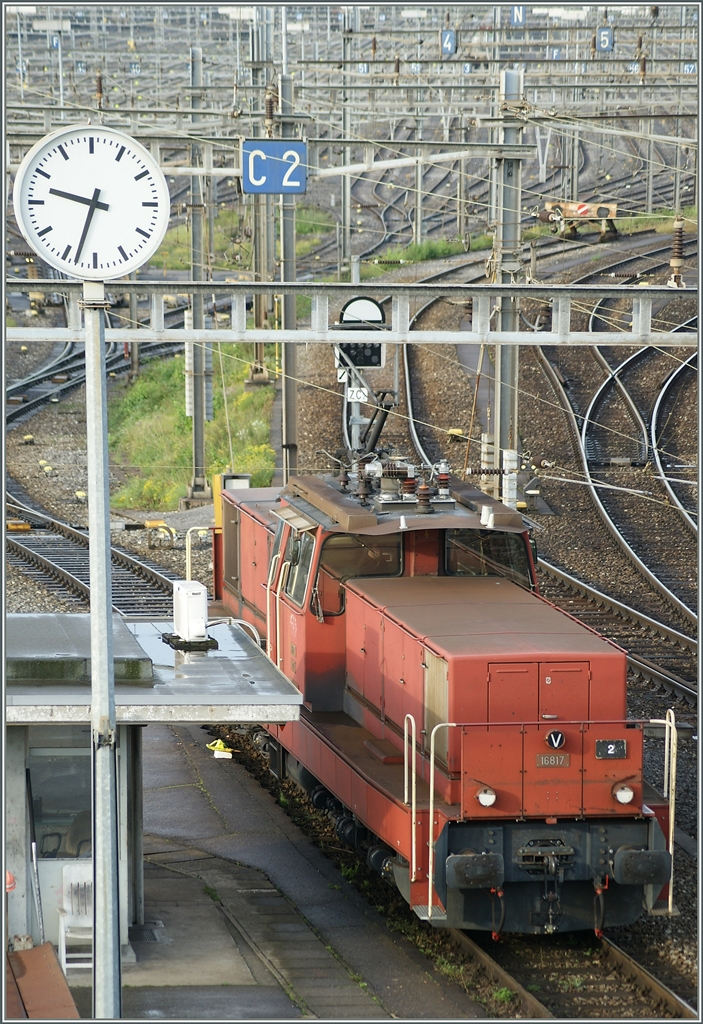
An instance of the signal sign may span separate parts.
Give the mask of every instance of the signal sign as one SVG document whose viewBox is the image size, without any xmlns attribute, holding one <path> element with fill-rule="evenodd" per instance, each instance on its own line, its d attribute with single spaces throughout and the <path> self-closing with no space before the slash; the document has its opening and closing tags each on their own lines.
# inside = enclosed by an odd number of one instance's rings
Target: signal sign
<svg viewBox="0 0 703 1024">
<path fill-rule="evenodd" d="M 86 62 L 78 59 L 75 63 L 75 73 L 78 75 L 85 75 L 87 72 L 87 66 Z"/>
<path fill-rule="evenodd" d="M 453 30 L 445 30 L 441 32 L 441 50 L 442 56 L 450 56 L 455 54 L 457 49 L 456 32 Z"/>
<path fill-rule="evenodd" d="M 596 50 L 599 52 L 611 52 L 614 48 L 613 29 L 609 27 L 598 28 L 596 35 Z"/>
<path fill-rule="evenodd" d="M 133 76 L 137 76 L 141 74 L 141 67 L 140 63 L 136 61 L 131 61 L 129 67 L 129 73 Z"/>
<path fill-rule="evenodd" d="M 242 192 L 249 194 L 301 194 L 306 192 L 307 154 L 307 147 L 305 143 L 291 140 L 274 140 L 257 138 L 242 141 Z"/>
</svg>

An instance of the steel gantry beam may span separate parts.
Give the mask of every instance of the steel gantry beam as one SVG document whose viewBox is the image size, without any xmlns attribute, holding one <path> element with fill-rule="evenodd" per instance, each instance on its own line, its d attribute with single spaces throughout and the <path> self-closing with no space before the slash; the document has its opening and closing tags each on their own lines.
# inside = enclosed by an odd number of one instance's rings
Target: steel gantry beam
<svg viewBox="0 0 703 1024">
<path fill-rule="evenodd" d="M 503 345 L 593 345 L 679 347 L 697 346 L 698 331 L 682 332 L 653 330 L 653 312 L 682 294 L 663 285 L 637 286 L 518 284 L 383 284 L 365 282 L 363 294 L 392 299 L 391 330 L 383 333 L 382 342 L 393 344 L 451 344 L 461 339 L 480 344 Z M 167 329 L 140 328 L 136 337 L 139 342 L 208 343 L 213 342 L 279 343 L 283 342 L 339 344 L 339 333 L 330 322 L 330 307 L 336 309 L 360 292 L 360 284 L 293 282 L 246 282 L 234 283 L 187 281 L 126 281 L 110 281 L 107 294 L 134 291 L 151 298 L 152 324 L 163 325 L 163 296 L 201 294 L 208 300 L 214 297 L 231 302 L 231 326 L 227 329 Z M 311 325 L 297 330 L 255 330 L 246 327 L 246 298 L 252 294 L 306 296 L 312 299 Z M 512 298 L 548 301 L 552 308 L 552 330 L 541 332 L 492 329 L 493 313 L 497 301 Z M 625 299 L 633 301 L 632 330 L 593 332 L 571 330 L 571 312 L 580 313 L 602 298 Z M 471 302 L 472 324 L 470 332 L 460 334 L 455 330 L 410 330 L 411 307 L 416 310 L 430 299 L 442 299 L 465 306 Z M 6 340 L 20 342 L 84 340 L 80 324 L 65 328 L 6 328 Z M 36 292 L 74 295 L 81 292 L 82 285 L 79 281 L 7 279 L 6 293 Z M 106 339 L 118 342 L 134 340 L 135 330 L 106 328 Z M 354 342 L 379 342 L 378 331 L 354 331 Z M 686 295 L 697 300 L 698 288 L 687 288 Z"/>
</svg>

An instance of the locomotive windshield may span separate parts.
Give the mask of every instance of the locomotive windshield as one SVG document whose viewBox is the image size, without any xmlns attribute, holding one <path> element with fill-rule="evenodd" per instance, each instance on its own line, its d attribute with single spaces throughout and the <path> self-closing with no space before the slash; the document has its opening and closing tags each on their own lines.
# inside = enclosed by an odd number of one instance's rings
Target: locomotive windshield
<svg viewBox="0 0 703 1024">
<path fill-rule="evenodd" d="M 531 586 L 529 564 L 524 539 L 520 534 L 498 532 L 491 530 L 467 529 L 451 529 L 446 531 L 445 557 L 445 570 L 448 575 L 467 576 L 504 576 L 524 586 Z"/>
<path fill-rule="evenodd" d="M 320 565 L 332 577 L 344 581 L 350 578 L 381 576 L 396 576 L 400 574 L 401 566 L 401 535 L 376 537 L 347 534 L 337 534 L 326 538 L 321 552 Z"/>
</svg>

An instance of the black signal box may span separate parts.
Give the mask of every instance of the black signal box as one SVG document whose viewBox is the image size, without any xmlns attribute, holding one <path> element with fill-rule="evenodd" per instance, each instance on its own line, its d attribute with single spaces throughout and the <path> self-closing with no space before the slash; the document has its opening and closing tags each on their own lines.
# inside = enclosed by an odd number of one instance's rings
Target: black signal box
<svg viewBox="0 0 703 1024">
<path fill-rule="evenodd" d="M 382 367 L 384 363 L 383 354 L 383 346 L 379 343 L 359 343 L 343 342 L 338 345 L 340 351 L 348 358 L 352 365 L 359 369 L 370 369 Z M 340 366 L 345 365 L 344 361 L 340 359 Z"/>
</svg>

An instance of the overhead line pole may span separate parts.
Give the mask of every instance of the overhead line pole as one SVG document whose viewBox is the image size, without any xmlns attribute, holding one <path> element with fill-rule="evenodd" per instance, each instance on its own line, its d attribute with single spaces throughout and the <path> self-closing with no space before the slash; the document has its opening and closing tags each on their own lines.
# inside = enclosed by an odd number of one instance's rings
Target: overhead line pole
<svg viewBox="0 0 703 1024">
<path fill-rule="evenodd" d="M 205 420 L 205 345 L 195 343 L 192 352 L 192 409 L 193 451 L 193 476 L 187 491 L 187 500 L 197 499 L 208 500 L 212 495 L 206 479 L 204 426 Z M 203 182 L 200 175 L 192 175 L 190 188 L 191 208 L 191 246 L 192 280 L 200 282 L 204 280 Z M 199 123 L 200 116 L 196 111 L 201 107 L 202 95 L 199 90 L 202 86 L 202 48 L 192 47 L 190 53 L 191 75 L 191 119 L 193 124 Z M 202 292 L 194 292 L 192 297 L 193 330 L 204 330 L 204 305 Z M 191 162 L 196 165 L 200 158 L 200 146 L 191 144 Z"/>
<path fill-rule="evenodd" d="M 503 284 L 514 284 L 521 269 L 520 247 L 521 199 L 521 160 L 511 156 L 499 159 L 498 204 L 494 250 L 496 265 L 496 280 Z M 494 466 L 501 466 L 504 452 L 518 449 L 518 346 L 496 345 L 495 364 Z M 510 106 L 521 103 L 523 88 L 523 71 L 503 70 L 501 74 L 501 94 L 503 114 L 510 117 Z M 514 297 L 502 297 L 501 302 L 500 321 L 502 331 L 518 332 L 519 324 L 519 300 Z M 518 127 L 504 127 L 502 142 L 509 147 L 519 145 L 522 129 Z"/>
<path fill-rule="evenodd" d="M 297 415 L 297 344 L 288 342 L 282 344 L 282 422 L 283 480 L 285 485 L 290 475 L 296 475 L 298 470 Z M 294 195 L 282 193 L 280 201 L 281 217 L 281 282 L 296 281 L 296 237 L 295 214 L 296 204 Z M 287 21 L 287 11 L 282 7 L 283 65 L 280 83 L 281 137 L 286 138 L 295 138 L 293 78 L 288 72 L 286 35 Z M 296 329 L 296 295 L 284 295 L 282 305 L 284 331 Z"/>
</svg>

